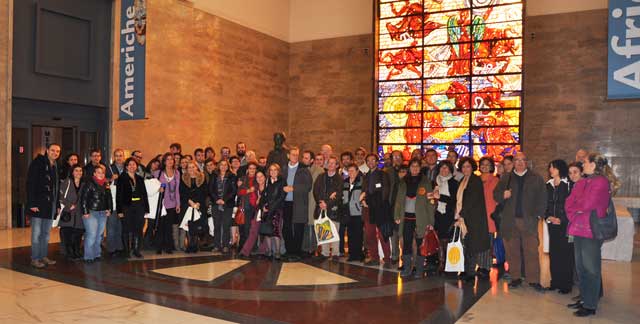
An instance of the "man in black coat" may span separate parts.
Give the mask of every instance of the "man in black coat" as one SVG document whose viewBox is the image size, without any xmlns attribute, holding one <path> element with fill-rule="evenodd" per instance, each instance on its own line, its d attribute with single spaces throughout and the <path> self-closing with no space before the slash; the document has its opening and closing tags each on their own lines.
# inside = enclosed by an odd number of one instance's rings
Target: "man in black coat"
<svg viewBox="0 0 640 324">
<path fill-rule="evenodd" d="M 102 157 L 102 153 L 100 149 L 96 148 L 95 148 L 90 151 L 90 163 L 86 165 L 83 169 L 83 172 L 85 180 L 91 179 L 93 177 L 94 173 L 96 167 L 103 164 L 101 161 Z M 106 170 L 106 165 L 105 168 Z"/>
<path fill-rule="evenodd" d="M 320 174 L 317 178 L 313 186 L 313 194 L 316 201 L 316 207 L 314 215 L 315 220 L 319 218 L 322 211 L 326 212 L 328 218 L 332 220 L 339 229 L 340 215 L 337 208 L 342 200 L 342 191 L 344 182 L 341 175 L 338 171 L 338 159 L 334 156 L 330 156 L 328 160 L 326 172 Z M 332 249 L 334 259 L 338 261 L 339 249 L 339 242 L 336 242 L 322 245 L 322 255 L 329 258 Z"/>
<path fill-rule="evenodd" d="M 289 161 L 285 170 L 282 174 L 285 179 L 287 184 L 283 189 L 287 193 L 284 204 L 283 229 L 283 235 L 287 252 L 291 261 L 298 261 L 301 256 L 305 225 L 308 223 L 308 215 L 309 193 L 312 188 L 312 179 L 310 171 L 306 166 L 299 162 L 299 149 L 296 147 L 290 147 L 288 157 Z"/>
<path fill-rule="evenodd" d="M 384 255 L 385 266 L 390 266 L 391 261 L 389 237 L 384 237 L 380 229 L 383 226 L 393 226 L 393 220 L 390 213 L 389 196 L 391 192 L 390 180 L 388 174 L 384 171 L 378 168 L 378 157 L 374 154 L 370 154 L 366 156 L 366 161 L 369 171 L 363 177 L 363 196 L 361 199 L 364 207 L 366 239 L 367 247 L 371 259 L 364 264 L 369 265 L 380 265 L 380 257 L 378 251 L 378 241 L 381 244 Z"/>
<path fill-rule="evenodd" d="M 57 263 L 47 257 L 48 244 L 53 221 L 59 211 L 60 207 L 58 196 L 59 188 L 59 175 L 57 163 L 61 149 L 61 145 L 52 143 L 48 145 L 45 155 L 38 155 L 32 162 L 29 167 L 27 177 L 27 204 L 28 212 L 31 217 L 31 240 L 32 248 L 31 265 L 36 268 L 40 269 L 46 266 Z"/>
</svg>

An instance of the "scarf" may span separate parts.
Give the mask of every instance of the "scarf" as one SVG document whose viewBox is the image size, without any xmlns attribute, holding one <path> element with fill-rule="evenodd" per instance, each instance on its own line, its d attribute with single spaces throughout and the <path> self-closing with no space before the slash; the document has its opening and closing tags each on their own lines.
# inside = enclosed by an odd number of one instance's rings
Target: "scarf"
<svg viewBox="0 0 640 324">
<path fill-rule="evenodd" d="M 453 176 L 454 175 L 450 174 L 449 175 L 445 177 L 445 176 L 438 175 L 436 179 L 436 182 L 438 186 L 440 195 L 450 196 L 449 188 L 448 186 L 448 182 Z M 448 205 L 444 202 L 440 201 L 438 203 L 437 209 L 439 213 L 444 214 L 446 213 L 446 205 Z"/>
<path fill-rule="evenodd" d="M 463 203 L 464 192 L 469 181 L 470 177 L 471 176 L 465 176 L 461 182 L 461 183 L 458 189 L 457 195 L 456 210 L 455 217 L 456 219 L 460 218 L 460 213 L 462 209 Z"/>
<path fill-rule="evenodd" d="M 93 180 L 100 186 L 104 188 L 107 180 L 106 178 L 100 179 L 96 178 L 98 177 L 93 176 Z"/>
<path fill-rule="evenodd" d="M 456 226 L 459 226 L 462 234 L 463 239 L 465 237 L 468 231 L 465 223 L 464 218 L 461 218 L 460 213 L 462 209 L 463 203 L 464 192 L 472 175 L 468 176 L 465 176 L 461 182 L 457 193 L 457 197 L 456 210 L 455 219 L 457 219 Z"/>
</svg>

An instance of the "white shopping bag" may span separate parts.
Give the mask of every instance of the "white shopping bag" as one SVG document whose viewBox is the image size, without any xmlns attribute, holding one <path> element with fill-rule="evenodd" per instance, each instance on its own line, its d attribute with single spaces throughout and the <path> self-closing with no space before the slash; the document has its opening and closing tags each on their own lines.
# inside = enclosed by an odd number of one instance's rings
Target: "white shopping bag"
<svg viewBox="0 0 640 324">
<path fill-rule="evenodd" d="M 63 211 L 65 206 L 61 202 L 60 207 L 60 211 L 56 216 L 52 223 L 52 228 L 58 227 L 60 219 L 62 212 Z"/>
<path fill-rule="evenodd" d="M 334 222 L 330 220 L 327 216 L 326 210 L 321 210 L 320 215 L 318 219 L 314 221 L 314 231 L 316 236 L 317 244 L 319 245 L 332 243 L 340 241 L 338 230 Z"/>
<path fill-rule="evenodd" d="M 208 217 L 208 221 L 209 235 L 213 237 L 214 235 L 214 224 L 213 217 Z"/>
<path fill-rule="evenodd" d="M 464 253 L 463 246 L 460 239 L 461 236 L 460 229 L 457 225 L 454 229 L 453 239 L 452 242 L 448 243 L 447 248 L 445 272 L 464 272 Z M 458 234 L 456 239 L 456 233 Z"/>
<path fill-rule="evenodd" d="M 545 253 L 549 253 L 549 231 L 547 222 L 543 220 L 542 222 L 543 224 L 543 252 Z"/>
<path fill-rule="evenodd" d="M 151 219 L 155 219 L 156 217 L 158 203 L 159 195 L 160 197 L 159 191 L 161 187 L 161 184 L 159 180 L 155 178 L 149 179 L 144 180 L 148 198 L 149 206 L 149 213 L 144 216 L 144 218 Z"/>
<path fill-rule="evenodd" d="M 200 219 L 201 215 L 201 214 L 198 210 L 193 208 L 194 207 L 188 207 L 183 218 L 179 227 L 184 230 L 188 232 L 189 231 L 188 226 L 188 222 L 191 221 L 196 221 Z"/>
<path fill-rule="evenodd" d="M 61 217 L 61 215 L 65 207 L 65 205 L 61 203 L 60 204 L 60 210 L 57 214 L 55 218 L 52 223 L 52 228 L 58 227 L 59 222 Z M 66 188 L 64 195 L 64 199 L 66 199 L 69 189 L 72 179 L 70 179 Z"/>
</svg>

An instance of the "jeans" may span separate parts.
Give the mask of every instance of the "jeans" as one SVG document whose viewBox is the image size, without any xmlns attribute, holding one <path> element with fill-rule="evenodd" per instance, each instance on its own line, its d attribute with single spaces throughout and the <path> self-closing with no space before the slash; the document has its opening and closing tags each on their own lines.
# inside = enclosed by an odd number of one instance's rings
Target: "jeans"
<svg viewBox="0 0 640 324">
<path fill-rule="evenodd" d="M 580 293 L 583 303 L 583 307 L 593 310 L 597 309 L 601 287 L 601 248 L 603 241 L 580 237 L 574 237 L 575 261 L 577 272 L 580 279 L 579 285 L 580 289 Z"/>
<path fill-rule="evenodd" d="M 108 252 L 112 252 L 119 251 L 123 250 L 122 233 L 122 225 L 121 221 L 118 216 L 112 217 L 111 216 L 107 218 L 106 226 L 107 236 L 107 248 Z M 114 214 L 114 212 L 111 213 Z"/>
<path fill-rule="evenodd" d="M 230 246 L 231 236 L 231 226 L 233 222 L 232 214 L 233 210 L 232 208 L 225 207 L 222 211 L 218 209 L 217 205 L 214 205 L 213 208 L 214 232 L 213 241 L 213 246 L 221 249 Z"/>
<path fill-rule="evenodd" d="M 92 260 L 101 256 L 101 243 L 103 236 L 107 218 L 106 211 L 90 211 L 90 215 L 87 219 L 83 217 L 83 223 L 85 228 L 84 251 L 84 260 Z"/>
<path fill-rule="evenodd" d="M 31 220 L 31 256 L 32 260 L 40 260 L 47 256 L 50 233 L 52 226 L 53 219 L 47 219 L 32 217 Z"/>
<path fill-rule="evenodd" d="M 394 224 L 394 228 L 393 233 L 391 237 L 391 257 L 392 261 L 396 261 L 399 259 L 400 255 L 400 245 L 399 226 L 396 224 Z"/>
</svg>

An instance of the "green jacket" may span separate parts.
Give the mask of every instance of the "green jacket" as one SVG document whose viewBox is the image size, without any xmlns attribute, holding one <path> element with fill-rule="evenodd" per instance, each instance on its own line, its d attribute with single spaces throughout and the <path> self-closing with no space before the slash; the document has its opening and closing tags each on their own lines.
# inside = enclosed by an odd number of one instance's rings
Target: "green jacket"
<svg viewBox="0 0 640 324">
<path fill-rule="evenodd" d="M 425 194 L 418 194 L 416 198 L 416 237 L 421 239 L 424 235 L 424 232 L 427 226 L 434 224 L 434 216 L 435 210 L 434 205 L 430 203 Z M 395 220 L 400 220 L 399 233 L 401 238 L 403 234 L 403 226 L 405 211 L 405 205 L 407 186 L 405 180 L 399 182 L 394 211 L 394 216 Z M 426 192 L 432 192 L 433 188 L 431 182 L 423 175 L 418 185 L 418 193 L 424 190 Z"/>
</svg>

